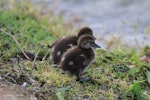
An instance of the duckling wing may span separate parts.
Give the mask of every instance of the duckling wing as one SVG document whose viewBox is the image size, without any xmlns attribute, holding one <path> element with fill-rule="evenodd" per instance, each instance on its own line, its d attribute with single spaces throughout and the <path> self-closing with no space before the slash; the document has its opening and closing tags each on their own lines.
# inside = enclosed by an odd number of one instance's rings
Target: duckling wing
<svg viewBox="0 0 150 100">
<path fill-rule="evenodd" d="M 76 54 L 72 60 L 74 63 L 74 65 L 70 66 L 71 69 L 77 72 L 75 73 L 78 74 L 82 73 L 82 72 L 86 66 L 84 65 L 85 57 L 84 57 L 79 54 L 77 54 L 77 56 Z"/>
</svg>

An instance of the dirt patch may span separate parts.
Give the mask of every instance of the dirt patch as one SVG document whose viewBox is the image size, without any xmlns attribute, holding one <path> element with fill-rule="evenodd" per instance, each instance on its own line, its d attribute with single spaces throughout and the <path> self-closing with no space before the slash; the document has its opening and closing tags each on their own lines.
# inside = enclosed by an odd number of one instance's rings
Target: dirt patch
<svg viewBox="0 0 150 100">
<path fill-rule="evenodd" d="M 37 98 L 30 92 L 24 89 L 23 87 L 19 86 L 14 86 L 6 85 L 7 84 L 0 86 L 0 94 L 1 100 L 37 100 Z"/>
</svg>

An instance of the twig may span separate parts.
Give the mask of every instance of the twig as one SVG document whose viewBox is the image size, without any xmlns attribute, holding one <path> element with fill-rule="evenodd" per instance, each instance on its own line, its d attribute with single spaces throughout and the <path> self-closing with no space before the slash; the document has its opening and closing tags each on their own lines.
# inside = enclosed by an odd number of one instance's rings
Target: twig
<svg viewBox="0 0 150 100">
<path fill-rule="evenodd" d="M 32 66 L 32 70 L 34 68 L 35 62 L 41 49 L 39 49 L 36 54 L 33 61 Z"/>
<path fill-rule="evenodd" d="M 48 51 L 42 59 L 42 61 L 44 61 L 48 55 L 49 54 Z"/>
<path fill-rule="evenodd" d="M 5 33 L 11 37 L 13 38 L 13 39 L 16 43 L 23 54 L 29 61 L 31 59 L 29 58 L 21 47 L 19 43 L 16 39 L 15 36 L 10 33 L 7 32 L 1 29 L 0 30 L 1 31 Z"/>
</svg>

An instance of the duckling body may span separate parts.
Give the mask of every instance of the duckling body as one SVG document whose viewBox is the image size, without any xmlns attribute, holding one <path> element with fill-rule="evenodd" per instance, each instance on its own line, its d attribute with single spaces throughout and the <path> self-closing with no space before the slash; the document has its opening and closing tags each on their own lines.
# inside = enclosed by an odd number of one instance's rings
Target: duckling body
<svg viewBox="0 0 150 100">
<path fill-rule="evenodd" d="M 78 40 L 81 36 L 86 34 L 93 35 L 92 30 L 90 28 L 86 27 L 84 28 L 82 28 L 79 32 L 77 36 L 68 36 L 57 40 L 51 45 L 52 49 L 51 56 L 50 57 L 51 61 L 55 64 L 59 64 L 59 63 L 64 52 L 65 52 L 70 48 L 73 46 L 77 45 L 77 42 Z"/>
<path fill-rule="evenodd" d="M 75 45 L 77 45 L 76 41 L 77 41 L 78 38 L 74 36 L 69 36 L 64 38 L 63 38 L 57 41 L 52 48 L 51 59 L 54 64 L 59 64 L 61 57 L 65 51 Z"/>
<path fill-rule="evenodd" d="M 93 61 L 95 57 L 95 52 L 93 48 L 94 44 L 95 44 L 94 40 L 95 38 L 93 36 L 89 35 L 84 35 L 83 37 L 82 35 L 78 41 L 78 45 L 73 47 L 65 52 L 62 57 L 60 63 L 59 67 L 63 70 L 65 71 L 69 71 L 70 73 L 75 75 L 77 76 L 77 80 L 80 80 L 80 76 L 90 65 Z"/>
<path fill-rule="evenodd" d="M 60 66 L 64 71 L 68 71 L 72 74 L 78 75 L 79 74 L 83 73 L 85 71 L 86 67 L 87 67 L 91 64 L 95 57 L 95 54 L 93 50 L 91 49 L 87 50 L 79 48 L 76 46 L 71 49 L 73 50 L 69 49 L 62 57 L 62 61 L 60 62 Z"/>
</svg>

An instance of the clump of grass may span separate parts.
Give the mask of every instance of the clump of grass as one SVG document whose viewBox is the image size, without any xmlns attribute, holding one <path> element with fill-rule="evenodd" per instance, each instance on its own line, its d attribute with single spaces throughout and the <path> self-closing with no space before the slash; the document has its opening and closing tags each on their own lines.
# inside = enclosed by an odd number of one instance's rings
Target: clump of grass
<svg viewBox="0 0 150 100">
<path fill-rule="evenodd" d="M 76 77 L 73 77 L 66 74 L 62 74 L 58 68 L 47 60 L 41 61 L 18 60 L 18 58 L 12 56 L 20 52 L 20 49 L 14 40 L 8 35 L 4 33 L 7 32 L 12 34 L 19 43 L 20 47 L 24 50 L 32 51 L 36 53 L 41 52 L 45 54 L 51 50 L 46 46 L 52 43 L 56 38 L 60 37 L 65 34 L 67 34 L 67 30 L 68 30 L 59 18 L 55 18 L 52 16 L 47 17 L 42 15 L 28 4 L 19 2 L 21 3 L 15 3 L 16 6 L 13 6 L 13 8 L 2 11 L 0 11 L 0 29 L 4 31 L 0 31 L 0 56 L 1 54 L 0 63 L 1 68 L 0 73 L 1 79 L 1 83 L 4 84 L 8 83 L 12 85 L 15 84 L 25 88 L 28 91 L 32 92 L 34 96 L 41 100 L 45 99 L 62 100 L 80 100 L 84 99 L 91 100 L 100 100 L 104 99 L 113 100 L 119 99 L 120 100 L 134 100 L 132 99 L 147 100 L 150 96 L 149 85 L 146 78 L 146 72 L 150 67 L 150 65 L 140 61 L 139 56 L 140 56 L 136 51 L 132 50 L 124 50 L 120 48 L 112 51 L 105 51 L 101 49 L 96 50 L 97 56 L 94 62 L 85 74 L 85 76 L 91 77 L 92 81 L 86 82 L 82 84 L 76 81 Z"/>
<path fill-rule="evenodd" d="M 67 27 L 63 24 L 61 19 L 52 17 L 48 18 L 47 16 L 42 15 L 35 10 L 35 8 L 31 7 L 32 5 L 28 3 L 23 2 L 16 2 L 18 3 L 14 3 L 13 8 L 2 11 L 0 11 L 0 29 L 14 35 L 14 36 L 24 50 L 27 50 L 35 52 L 40 48 L 44 48 L 41 50 L 45 52 L 49 50 L 48 49 L 46 46 L 50 44 L 57 38 L 67 33 Z M 0 49 L 3 60 L 4 59 L 8 60 L 8 58 L 12 56 L 14 54 L 20 51 L 15 42 L 12 38 L 3 32 L 1 30 L 0 35 Z"/>
</svg>

